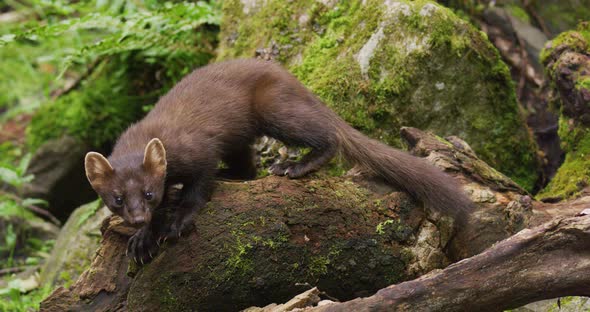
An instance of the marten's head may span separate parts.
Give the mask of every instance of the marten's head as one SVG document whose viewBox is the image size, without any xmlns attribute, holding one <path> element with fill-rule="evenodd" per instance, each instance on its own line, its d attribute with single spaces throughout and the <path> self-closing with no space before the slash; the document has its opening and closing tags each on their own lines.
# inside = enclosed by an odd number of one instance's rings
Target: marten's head
<svg viewBox="0 0 590 312">
<path fill-rule="evenodd" d="M 113 159 L 109 162 L 103 155 L 95 152 L 89 152 L 85 158 L 85 167 L 86 175 L 93 188 L 112 212 L 122 217 L 130 224 L 138 226 L 151 222 L 152 213 L 161 202 L 165 191 L 164 187 L 166 175 L 166 153 L 162 142 L 155 137 L 147 144 L 143 155 L 128 155 Z"/>
</svg>

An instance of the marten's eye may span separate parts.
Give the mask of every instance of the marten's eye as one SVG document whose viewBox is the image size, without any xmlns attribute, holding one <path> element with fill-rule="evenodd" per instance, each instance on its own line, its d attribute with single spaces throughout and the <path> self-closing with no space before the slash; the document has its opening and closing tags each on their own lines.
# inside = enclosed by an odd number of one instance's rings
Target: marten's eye
<svg viewBox="0 0 590 312">
<path fill-rule="evenodd" d="M 115 204 L 118 206 L 122 206 L 124 202 L 122 197 L 120 196 L 115 196 Z"/>
<path fill-rule="evenodd" d="M 148 199 L 148 201 L 153 199 L 153 192 L 145 192 L 144 196 L 147 201 Z"/>
</svg>

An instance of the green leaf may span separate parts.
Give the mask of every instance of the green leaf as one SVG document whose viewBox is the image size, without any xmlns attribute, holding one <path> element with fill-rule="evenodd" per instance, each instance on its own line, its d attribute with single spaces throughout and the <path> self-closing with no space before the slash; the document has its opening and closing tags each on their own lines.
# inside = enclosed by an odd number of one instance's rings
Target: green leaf
<svg viewBox="0 0 590 312">
<path fill-rule="evenodd" d="M 31 153 L 27 153 L 21 160 L 19 163 L 17 170 L 18 174 L 22 176 L 25 172 L 28 167 L 29 164 L 32 157 L 32 155 Z"/>
<path fill-rule="evenodd" d="M 8 168 L 2 167 L 0 167 L 0 180 L 8 184 L 17 188 L 21 186 L 22 184 L 21 178 L 20 178 L 18 173 L 15 171 Z"/>
<path fill-rule="evenodd" d="M 28 206 L 32 205 L 37 206 L 48 206 L 48 202 L 46 200 L 34 198 L 26 198 L 20 203 L 24 206 Z"/>
</svg>

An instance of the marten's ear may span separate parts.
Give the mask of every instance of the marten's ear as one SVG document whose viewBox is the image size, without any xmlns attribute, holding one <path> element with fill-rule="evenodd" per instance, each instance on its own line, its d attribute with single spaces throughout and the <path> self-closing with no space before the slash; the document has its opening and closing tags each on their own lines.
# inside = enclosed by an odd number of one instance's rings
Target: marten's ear
<svg viewBox="0 0 590 312">
<path fill-rule="evenodd" d="M 153 138 L 147 145 L 145 149 L 144 156 L 143 164 L 146 169 L 151 173 L 158 176 L 165 176 L 167 163 L 166 158 L 166 152 L 164 147 L 162 143 L 158 138 Z"/>
<path fill-rule="evenodd" d="M 88 152 L 85 157 L 85 167 L 86 175 L 93 188 L 97 189 L 104 185 L 114 172 L 114 171 L 108 160 L 102 155 L 100 153 L 92 152 Z"/>
</svg>

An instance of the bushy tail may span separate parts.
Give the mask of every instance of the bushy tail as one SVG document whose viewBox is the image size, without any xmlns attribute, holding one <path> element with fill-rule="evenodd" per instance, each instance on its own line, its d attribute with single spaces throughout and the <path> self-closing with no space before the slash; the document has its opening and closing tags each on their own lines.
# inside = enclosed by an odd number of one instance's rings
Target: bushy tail
<svg viewBox="0 0 590 312">
<path fill-rule="evenodd" d="M 420 200 L 429 208 L 454 217 L 459 221 L 464 221 L 470 211 L 473 204 L 454 179 L 439 169 L 420 158 L 411 155 L 405 152 L 391 147 L 376 140 L 370 139 L 338 118 L 336 124 L 341 151 L 347 160 L 359 165 L 384 179 L 396 187 L 408 193 L 416 199 Z"/>
</svg>

